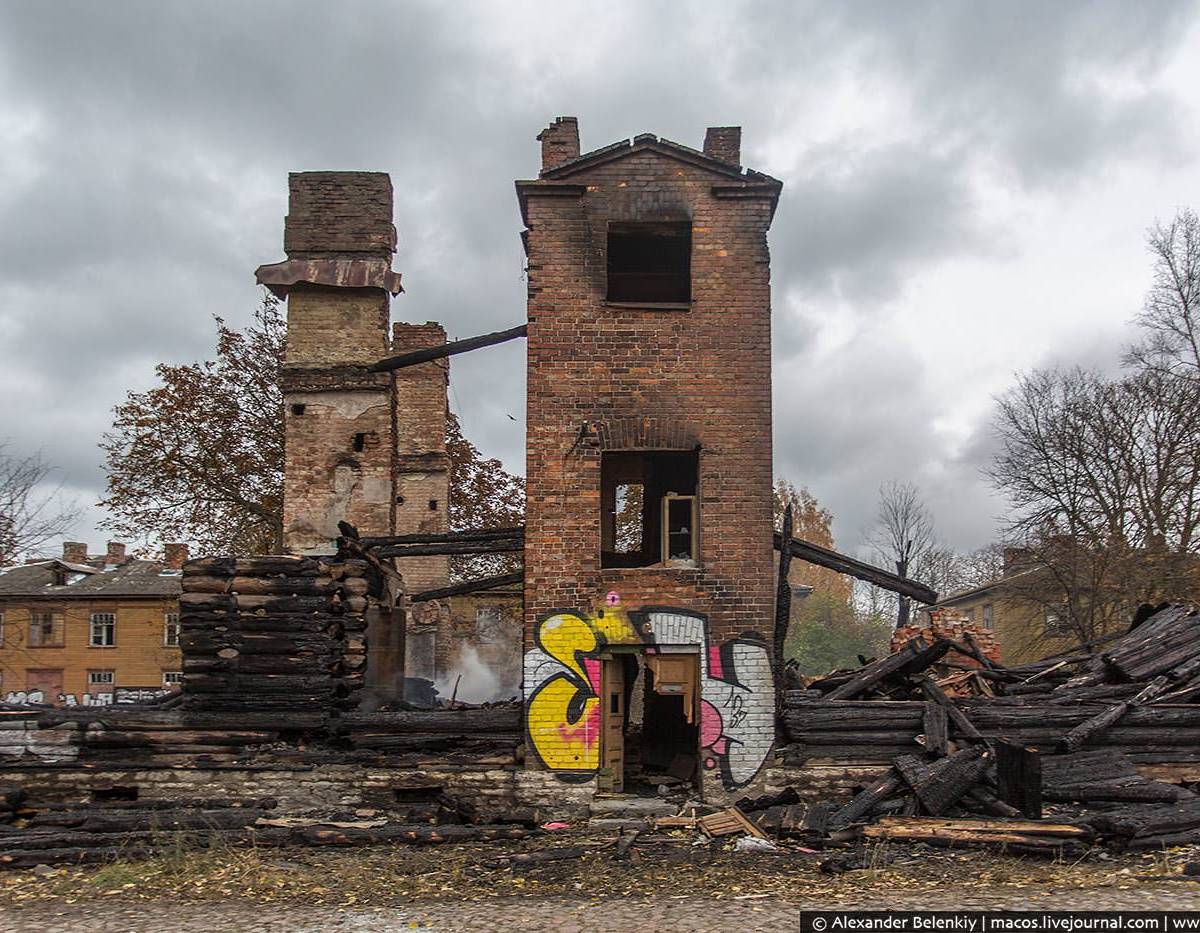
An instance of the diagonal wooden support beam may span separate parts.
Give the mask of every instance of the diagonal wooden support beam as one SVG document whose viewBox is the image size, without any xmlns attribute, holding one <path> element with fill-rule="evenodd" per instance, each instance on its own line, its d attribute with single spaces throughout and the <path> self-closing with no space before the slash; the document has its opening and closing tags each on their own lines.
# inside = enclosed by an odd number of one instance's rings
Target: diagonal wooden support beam
<svg viewBox="0 0 1200 933">
<path fill-rule="evenodd" d="M 387 372 L 494 345 L 527 336 L 527 324 L 523 324 L 506 330 L 450 342 L 437 346 L 425 348 L 386 358 L 367 367 L 368 372 Z"/>
</svg>

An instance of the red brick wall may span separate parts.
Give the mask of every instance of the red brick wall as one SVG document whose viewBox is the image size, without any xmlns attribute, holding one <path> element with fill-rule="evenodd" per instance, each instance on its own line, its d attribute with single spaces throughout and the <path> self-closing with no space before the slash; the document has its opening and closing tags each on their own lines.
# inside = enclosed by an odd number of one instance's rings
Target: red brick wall
<svg viewBox="0 0 1200 933">
<path fill-rule="evenodd" d="M 769 267 L 766 233 L 773 207 L 768 199 L 722 199 L 712 193 L 713 184 L 729 182 L 726 176 L 645 150 L 571 175 L 568 182 L 586 187 L 580 196 L 527 197 L 529 284 L 526 589 L 526 644 L 539 618 L 556 609 L 590 611 L 604 606 L 606 594 L 616 592 L 624 609 L 666 604 L 706 614 L 711 637 L 718 641 L 749 631 L 769 633 L 773 603 Z M 599 423 L 627 423 L 648 417 L 660 419 L 699 442 L 701 537 L 699 569 L 600 569 L 600 454 L 606 432 Z M 692 300 L 690 310 L 651 310 L 606 306 L 606 237 L 608 221 L 692 221 Z"/>
</svg>

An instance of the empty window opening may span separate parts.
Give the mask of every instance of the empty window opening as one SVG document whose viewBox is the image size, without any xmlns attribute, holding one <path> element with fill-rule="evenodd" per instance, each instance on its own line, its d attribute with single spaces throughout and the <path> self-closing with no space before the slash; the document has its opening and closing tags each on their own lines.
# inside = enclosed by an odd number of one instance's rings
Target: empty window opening
<svg viewBox="0 0 1200 933">
<path fill-rule="evenodd" d="M 438 499 L 430 499 L 428 503 L 428 507 L 430 511 L 438 511 Z"/>
<path fill-rule="evenodd" d="M 305 404 L 301 403 L 291 404 L 291 413 L 296 416 L 304 415 L 306 408 Z"/>
<path fill-rule="evenodd" d="M 694 566 L 699 557 L 698 454 L 694 451 L 622 452 L 603 453 L 601 469 L 601 566 L 607 568 L 651 566 L 655 565 Z"/>
<path fill-rule="evenodd" d="M 364 450 L 366 441 L 366 433 L 357 433 L 354 435 L 353 446 L 354 451 L 361 452 Z"/>
<path fill-rule="evenodd" d="M 607 240 L 607 297 L 608 301 L 659 303 L 689 303 L 691 298 L 690 281 L 691 223 L 613 223 L 609 226 Z"/>
<path fill-rule="evenodd" d="M 107 788 L 97 788 L 92 791 L 92 802 L 96 803 L 108 801 L 133 801 L 139 799 L 139 788 L 135 786 L 115 786 Z"/>
</svg>

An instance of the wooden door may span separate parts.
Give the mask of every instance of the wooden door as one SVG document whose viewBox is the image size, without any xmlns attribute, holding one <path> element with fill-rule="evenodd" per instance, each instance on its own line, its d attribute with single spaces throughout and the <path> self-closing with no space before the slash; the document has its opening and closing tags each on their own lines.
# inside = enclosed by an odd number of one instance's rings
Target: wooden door
<svg viewBox="0 0 1200 933">
<path fill-rule="evenodd" d="M 26 669 L 26 689 L 28 693 L 41 692 L 44 698 L 41 702 L 58 705 L 63 689 L 63 669 Z"/>
<path fill-rule="evenodd" d="M 624 666 L 621 657 L 603 659 L 601 708 L 602 712 L 601 767 L 608 772 L 612 792 L 623 792 L 624 764 L 625 689 Z"/>
</svg>

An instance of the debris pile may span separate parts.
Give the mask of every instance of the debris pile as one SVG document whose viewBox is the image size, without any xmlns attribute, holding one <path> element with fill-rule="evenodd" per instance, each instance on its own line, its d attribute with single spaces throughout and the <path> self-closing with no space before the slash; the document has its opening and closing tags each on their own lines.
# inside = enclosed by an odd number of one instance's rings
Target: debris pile
<svg viewBox="0 0 1200 933">
<path fill-rule="evenodd" d="M 1078 650 L 1018 668 L 1006 668 L 988 656 L 968 634 L 965 640 L 912 638 L 895 653 L 854 670 L 838 671 L 785 694 L 782 720 L 789 742 L 779 751 L 785 765 L 802 765 L 823 760 L 889 763 L 889 767 L 844 806 L 808 805 L 768 806 L 759 824 L 814 846 L 865 839 L 900 839 L 938 845 L 989 845 L 1021 853 L 1053 855 L 1082 851 L 1095 842 L 1122 849 L 1200 841 L 1200 799 L 1189 785 L 1200 776 L 1200 616 L 1192 607 L 1164 605 L 1140 610 L 1129 630 L 1097 652 Z M 961 683 L 962 656 L 974 663 L 973 674 L 988 685 L 987 695 L 964 699 L 947 694 L 946 682 Z M 742 813 L 757 809 L 754 801 L 741 801 Z M 1044 805 L 1059 811 L 1042 821 Z"/>
</svg>

